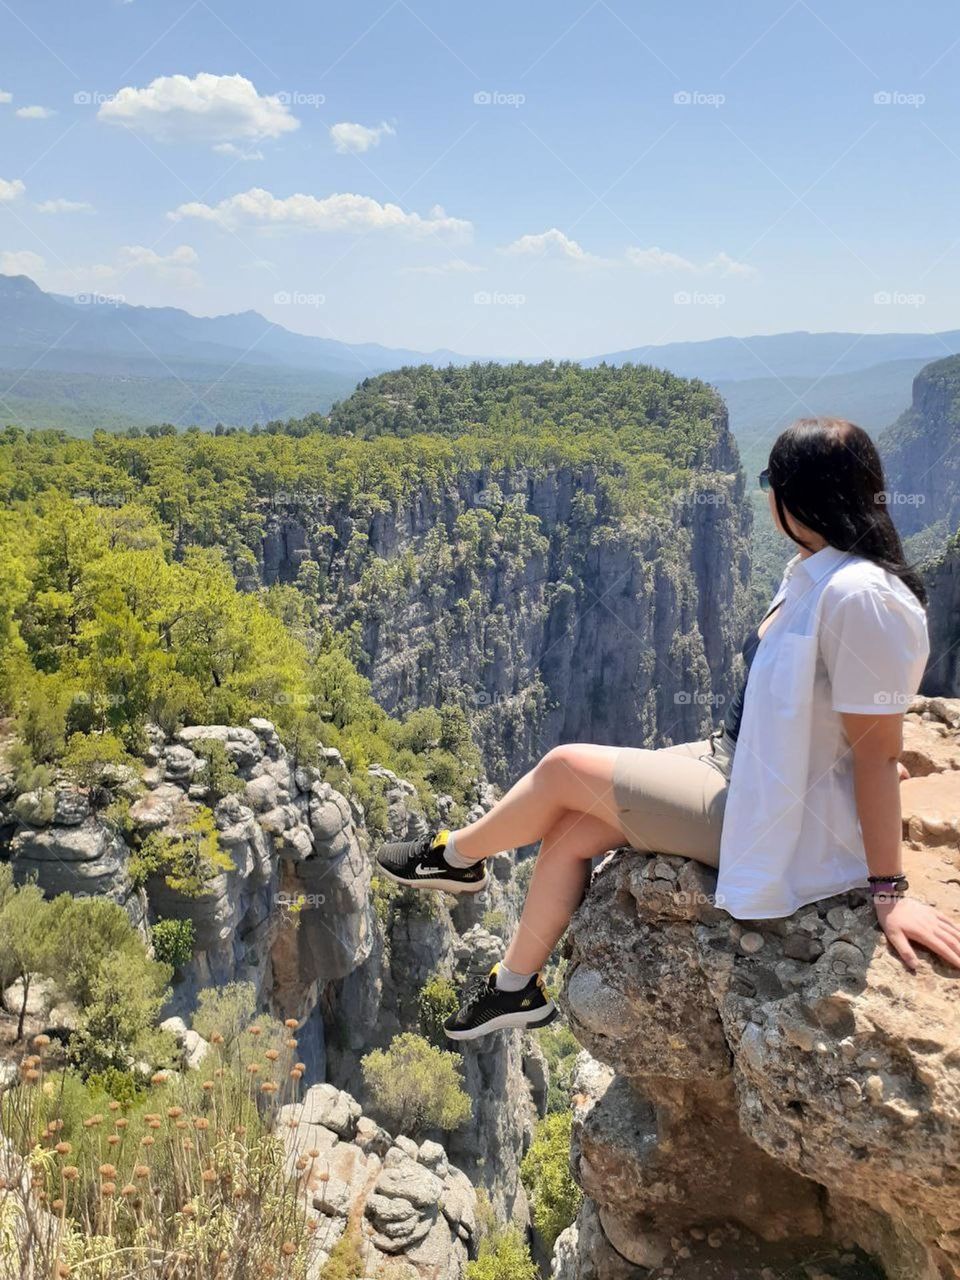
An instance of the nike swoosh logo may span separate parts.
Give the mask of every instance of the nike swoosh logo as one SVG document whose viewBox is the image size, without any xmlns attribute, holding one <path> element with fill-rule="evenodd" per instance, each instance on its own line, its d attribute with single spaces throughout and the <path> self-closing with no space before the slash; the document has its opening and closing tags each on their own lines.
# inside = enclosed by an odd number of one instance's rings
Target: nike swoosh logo
<svg viewBox="0 0 960 1280">
<path fill-rule="evenodd" d="M 415 876 L 422 877 L 436 877 L 440 874 L 438 868 L 428 868 L 423 866 L 423 864 L 418 864 L 413 873 Z"/>
</svg>

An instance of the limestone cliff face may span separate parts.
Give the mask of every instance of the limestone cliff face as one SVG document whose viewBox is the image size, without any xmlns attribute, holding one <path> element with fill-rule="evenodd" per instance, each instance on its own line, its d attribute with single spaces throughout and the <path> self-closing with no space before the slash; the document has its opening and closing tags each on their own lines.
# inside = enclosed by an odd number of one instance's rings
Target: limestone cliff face
<svg viewBox="0 0 960 1280">
<path fill-rule="evenodd" d="M 901 533 L 909 535 L 942 521 L 947 532 L 952 533 L 960 522 L 960 357 L 952 357 L 927 365 L 914 379 L 912 405 L 879 440 L 893 505 L 892 513 Z"/>
<path fill-rule="evenodd" d="M 690 493 L 639 520 L 625 521 L 614 515 L 603 479 L 589 470 L 470 472 L 436 492 L 413 492 L 395 507 L 371 512 L 295 495 L 267 513 L 260 575 L 265 582 L 301 578 L 340 626 L 359 624 L 364 666 L 382 706 L 400 712 L 450 699 L 478 712 L 478 727 L 491 777 L 507 782 L 559 741 L 581 739 L 627 744 L 692 738 L 716 718 L 716 709 L 730 694 L 730 675 L 740 639 L 740 614 L 748 568 L 749 506 L 744 504 L 735 448 L 724 421 L 717 423 L 715 452 L 706 471 L 692 473 Z"/>
<path fill-rule="evenodd" d="M 922 688 L 924 694 L 960 697 L 960 538 L 955 537 L 949 541 L 942 554 L 924 567 L 924 579 L 928 592 L 928 626 L 931 654 Z"/>
<path fill-rule="evenodd" d="M 572 952 L 563 999 L 573 1030 L 592 1056 L 580 1062 L 573 1167 L 588 1199 L 579 1223 L 558 1245 L 555 1273 L 567 1280 L 626 1280 L 652 1269 L 687 1280 L 725 1257 L 737 1278 L 773 1274 L 814 1257 L 825 1275 L 885 1275 L 890 1280 L 938 1280 L 960 1274 L 960 1022 L 954 982 L 946 965 L 924 958 L 915 977 L 889 952 L 864 893 L 854 892 L 803 909 L 785 920 L 738 923 L 712 904 L 715 874 L 685 859 L 615 854 L 600 871 L 572 928 Z M 919 699 L 908 718 L 905 759 L 916 775 L 903 785 L 906 867 L 917 895 L 947 910 L 960 909 L 958 845 L 960 788 L 960 704 Z"/>
</svg>

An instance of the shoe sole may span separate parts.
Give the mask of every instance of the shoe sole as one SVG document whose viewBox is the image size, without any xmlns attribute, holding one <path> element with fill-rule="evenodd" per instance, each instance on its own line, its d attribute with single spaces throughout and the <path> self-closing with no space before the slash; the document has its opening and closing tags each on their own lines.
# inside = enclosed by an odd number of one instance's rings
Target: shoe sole
<svg viewBox="0 0 960 1280">
<path fill-rule="evenodd" d="M 459 1031 L 444 1030 L 446 1037 L 454 1041 L 471 1041 L 502 1030 L 533 1028 L 545 1026 L 557 1019 L 559 1012 L 555 1004 L 552 1000 L 536 1017 L 528 1013 L 520 1012 L 501 1015 L 492 1019 L 480 1027 Z"/>
<path fill-rule="evenodd" d="M 472 884 L 440 878 L 422 879 L 415 880 L 401 877 L 378 863 L 379 871 L 391 881 L 401 886 L 424 890 L 440 890 L 454 894 L 461 893 L 477 893 L 486 888 L 489 882 L 489 873 L 485 874 L 482 880 Z"/>
</svg>

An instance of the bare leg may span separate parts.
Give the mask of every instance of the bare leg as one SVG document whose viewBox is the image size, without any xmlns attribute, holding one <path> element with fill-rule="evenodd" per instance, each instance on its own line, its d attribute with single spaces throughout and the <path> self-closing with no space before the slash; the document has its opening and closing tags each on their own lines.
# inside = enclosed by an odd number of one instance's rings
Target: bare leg
<svg viewBox="0 0 960 1280">
<path fill-rule="evenodd" d="M 582 899 L 589 876 L 591 859 L 624 843 L 624 836 L 619 828 L 594 815 L 567 810 L 543 838 L 518 928 L 504 958 L 504 964 L 515 973 L 530 974 L 539 971 L 545 964 Z"/>
<path fill-rule="evenodd" d="M 529 772 L 516 783 L 483 817 L 456 833 L 456 851 L 467 858 L 478 860 L 515 847 L 532 843 L 544 838 L 571 810 L 581 815 L 589 814 L 616 830 L 618 840 L 622 841 L 612 783 L 614 765 L 620 748 L 585 744 L 569 744 L 554 748 Z"/>
</svg>

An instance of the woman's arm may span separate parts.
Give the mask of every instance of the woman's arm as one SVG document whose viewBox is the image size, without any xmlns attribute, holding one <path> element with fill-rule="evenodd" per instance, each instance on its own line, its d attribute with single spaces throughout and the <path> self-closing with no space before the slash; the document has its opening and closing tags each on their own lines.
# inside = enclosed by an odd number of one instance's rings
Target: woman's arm
<svg viewBox="0 0 960 1280">
<path fill-rule="evenodd" d="M 898 758 L 902 749 L 902 714 L 871 715 L 843 713 L 841 719 L 852 752 L 855 796 L 870 876 L 895 876 L 902 873 L 901 837 L 902 823 L 899 790 L 900 774 Z M 910 897 L 892 898 L 882 896 L 873 900 L 879 923 L 893 948 L 911 971 L 916 970 L 917 958 L 911 942 L 921 944 L 949 963 L 960 968 L 960 928 L 948 917 L 930 906 Z"/>
</svg>

